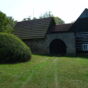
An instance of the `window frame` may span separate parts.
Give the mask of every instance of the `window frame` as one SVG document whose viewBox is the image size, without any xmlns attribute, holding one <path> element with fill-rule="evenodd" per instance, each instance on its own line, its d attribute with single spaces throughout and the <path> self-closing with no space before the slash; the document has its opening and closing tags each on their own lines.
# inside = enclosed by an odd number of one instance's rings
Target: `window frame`
<svg viewBox="0 0 88 88">
<path fill-rule="evenodd" d="M 86 43 L 82 44 L 82 48 L 81 46 L 82 50 L 83 51 L 88 51 L 88 43 Z"/>
</svg>

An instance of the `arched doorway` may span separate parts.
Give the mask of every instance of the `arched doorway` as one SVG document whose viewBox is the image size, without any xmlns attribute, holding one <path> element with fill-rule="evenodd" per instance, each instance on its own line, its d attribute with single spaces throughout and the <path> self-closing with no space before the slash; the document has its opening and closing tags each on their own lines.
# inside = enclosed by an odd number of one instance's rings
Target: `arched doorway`
<svg viewBox="0 0 88 88">
<path fill-rule="evenodd" d="M 66 47 L 65 43 L 61 40 L 60 39 L 56 39 L 52 41 L 49 48 L 51 56 L 52 55 L 57 55 L 61 56 L 66 55 Z"/>
</svg>

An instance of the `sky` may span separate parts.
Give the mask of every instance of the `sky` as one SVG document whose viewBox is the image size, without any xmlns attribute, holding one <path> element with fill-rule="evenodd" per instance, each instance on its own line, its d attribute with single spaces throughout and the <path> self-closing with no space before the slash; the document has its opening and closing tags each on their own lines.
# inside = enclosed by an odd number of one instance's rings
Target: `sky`
<svg viewBox="0 0 88 88">
<path fill-rule="evenodd" d="M 85 8 L 88 8 L 88 0 L 0 0 L 0 11 L 1 11 L 7 15 L 8 16 L 10 16 L 14 18 L 14 20 L 20 21 L 30 16 L 31 18 L 35 17 L 39 18 L 38 17 L 46 12 L 51 11 L 54 16 L 58 16 L 59 17 L 63 20 L 66 22 L 64 23 L 69 23 L 73 22 L 78 18 Z"/>
</svg>

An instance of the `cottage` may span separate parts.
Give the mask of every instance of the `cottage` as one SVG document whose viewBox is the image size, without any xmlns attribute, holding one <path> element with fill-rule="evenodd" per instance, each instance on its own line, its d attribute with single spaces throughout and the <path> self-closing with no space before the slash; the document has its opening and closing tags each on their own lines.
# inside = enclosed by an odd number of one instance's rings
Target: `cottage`
<svg viewBox="0 0 88 88">
<path fill-rule="evenodd" d="M 85 9 L 81 15 L 79 17 L 74 23 L 64 24 L 57 25 L 54 20 L 53 17 L 45 18 L 41 19 L 37 19 L 29 21 L 27 21 L 17 22 L 16 26 L 15 27 L 15 31 L 14 33 L 19 37 L 26 43 L 28 44 L 26 45 L 29 45 L 33 53 L 43 54 L 60 55 L 71 55 L 73 56 L 83 54 L 83 55 L 87 55 L 88 53 L 88 9 Z"/>
</svg>

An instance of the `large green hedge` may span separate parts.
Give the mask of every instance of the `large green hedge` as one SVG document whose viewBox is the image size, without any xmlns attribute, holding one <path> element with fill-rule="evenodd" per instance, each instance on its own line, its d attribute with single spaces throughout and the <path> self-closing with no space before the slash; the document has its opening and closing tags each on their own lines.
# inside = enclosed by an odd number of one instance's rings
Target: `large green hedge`
<svg viewBox="0 0 88 88">
<path fill-rule="evenodd" d="M 3 62 L 22 62 L 30 60 L 31 56 L 31 52 L 29 47 L 22 41 L 17 37 L 15 35 L 6 33 L 0 33 L 0 60 L 1 64 Z"/>
</svg>

